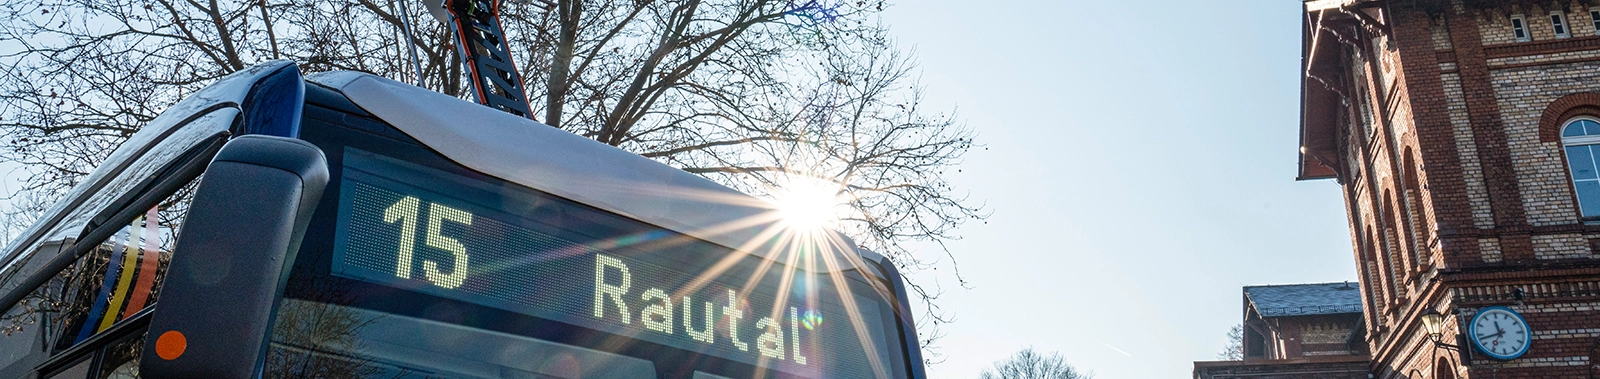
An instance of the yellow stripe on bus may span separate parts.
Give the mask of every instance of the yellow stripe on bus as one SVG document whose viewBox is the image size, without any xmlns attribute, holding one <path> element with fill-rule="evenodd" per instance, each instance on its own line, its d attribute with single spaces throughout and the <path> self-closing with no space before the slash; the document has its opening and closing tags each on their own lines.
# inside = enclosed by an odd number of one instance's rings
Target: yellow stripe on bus
<svg viewBox="0 0 1600 379">
<path fill-rule="evenodd" d="M 126 246 L 115 292 L 111 297 L 108 307 L 98 327 L 97 332 L 105 330 L 116 322 L 122 305 L 130 291 L 130 286 L 135 272 L 140 251 L 139 247 L 144 229 L 140 223 L 145 219 L 142 215 L 130 224 L 131 230 Z"/>
</svg>

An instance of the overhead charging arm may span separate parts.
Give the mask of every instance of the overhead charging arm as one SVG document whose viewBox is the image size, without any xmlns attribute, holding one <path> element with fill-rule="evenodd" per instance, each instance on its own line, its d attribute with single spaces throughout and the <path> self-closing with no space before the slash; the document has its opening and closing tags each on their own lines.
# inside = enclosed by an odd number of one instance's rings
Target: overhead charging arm
<svg viewBox="0 0 1600 379">
<path fill-rule="evenodd" d="M 453 28 L 457 41 L 457 47 L 462 56 L 470 77 L 471 90 L 480 104 L 520 116 L 533 119 L 522 79 L 512 59 L 505 34 L 498 17 L 498 0 L 424 0 L 423 2 L 435 18 Z"/>
</svg>

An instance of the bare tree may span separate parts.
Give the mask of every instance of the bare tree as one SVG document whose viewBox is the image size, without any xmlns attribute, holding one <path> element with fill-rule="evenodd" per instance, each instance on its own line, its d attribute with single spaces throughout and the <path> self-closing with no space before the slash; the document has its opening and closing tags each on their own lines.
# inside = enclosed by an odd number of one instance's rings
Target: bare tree
<svg viewBox="0 0 1600 379">
<path fill-rule="evenodd" d="M 1242 337 L 1242 324 L 1235 324 L 1227 333 L 1228 340 L 1221 351 L 1217 355 L 1217 359 L 1222 360 L 1235 361 L 1242 360 L 1243 356 Z"/>
<path fill-rule="evenodd" d="M 1092 379 L 1093 374 L 1080 371 L 1066 362 L 1059 353 L 1053 353 L 1046 355 L 1035 352 L 1030 346 L 1001 361 L 994 363 L 993 367 L 984 371 L 980 375 L 980 379 Z"/>
<path fill-rule="evenodd" d="M 924 110 L 913 57 L 895 45 L 878 16 L 886 5 L 882 0 L 539 0 L 503 3 L 502 18 L 535 112 L 544 122 L 708 177 L 758 196 L 770 196 L 796 181 L 817 181 L 833 187 L 844 204 L 837 208 L 841 228 L 865 247 L 887 255 L 908 272 L 923 269 L 938 256 L 908 248 L 907 242 L 931 242 L 934 247 L 956 238 L 956 227 L 988 214 L 943 179 L 973 145 L 971 132 L 947 112 Z M 102 161 L 106 155 L 165 108 L 217 78 L 266 59 L 293 59 L 307 72 L 354 69 L 410 82 L 420 75 L 423 87 L 465 97 L 463 78 L 451 33 L 419 6 L 380 0 L 0 0 L 0 135 L 0 160 L 21 163 L 26 171 L 22 192 L 12 195 L 11 220 L 24 225 Z M 934 303 L 939 287 L 912 282 L 912 288 L 930 304 L 927 320 L 936 325 L 949 319 Z M 413 48 L 422 62 L 416 71 L 409 64 Z M 953 259 L 948 250 L 931 252 Z M 402 18 L 415 22 L 402 29 Z"/>
</svg>

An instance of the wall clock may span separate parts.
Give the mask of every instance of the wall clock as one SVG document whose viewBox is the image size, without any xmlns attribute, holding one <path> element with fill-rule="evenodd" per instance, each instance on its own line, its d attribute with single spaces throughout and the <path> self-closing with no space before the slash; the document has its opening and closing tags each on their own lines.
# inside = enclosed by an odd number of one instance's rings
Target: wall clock
<svg viewBox="0 0 1600 379">
<path fill-rule="evenodd" d="M 1531 341 L 1531 330 L 1526 321 L 1520 314 L 1509 308 L 1501 306 L 1494 306 L 1481 309 L 1473 318 L 1469 326 L 1469 337 L 1478 350 L 1491 357 L 1502 360 L 1515 359 L 1528 351 Z"/>
</svg>

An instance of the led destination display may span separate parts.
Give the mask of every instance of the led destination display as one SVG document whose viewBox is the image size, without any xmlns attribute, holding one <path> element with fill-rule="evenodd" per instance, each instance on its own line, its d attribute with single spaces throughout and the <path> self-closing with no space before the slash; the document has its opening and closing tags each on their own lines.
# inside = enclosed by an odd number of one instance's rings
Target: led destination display
<svg viewBox="0 0 1600 379">
<path fill-rule="evenodd" d="M 344 155 L 339 217 L 332 267 L 335 275 L 530 315 L 812 377 L 875 372 L 874 363 L 893 364 L 889 354 L 881 353 L 897 345 L 888 305 L 865 283 L 789 268 L 781 262 L 771 262 L 514 185 L 474 179 L 349 148 Z M 849 312 L 841 299 L 850 298 L 857 312 Z M 820 266 L 821 259 L 803 259 Z"/>
</svg>

